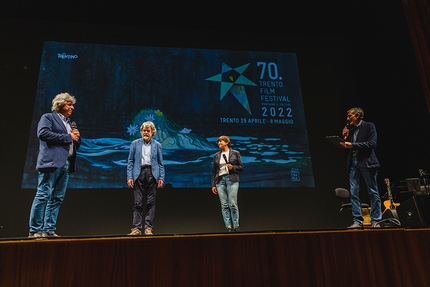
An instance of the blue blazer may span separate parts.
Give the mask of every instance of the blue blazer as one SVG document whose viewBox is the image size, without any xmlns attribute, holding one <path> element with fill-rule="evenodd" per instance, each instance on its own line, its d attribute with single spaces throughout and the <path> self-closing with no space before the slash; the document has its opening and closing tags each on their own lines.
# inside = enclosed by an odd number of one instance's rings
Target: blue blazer
<svg viewBox="0 0 430 287">
<path fill-rule="evenodd" d="M 37 135 L 39 139 L 39 152 L 37 160 L 36 169 L 40 171 L 49 171 L 50 169 L 62 167 L 66 162 L 68 158 L 70 144 L 73 143 L 74 149 L 72 157 L 69 159 L 70 165 L 70 173 L 75 172 L 76 168 L 76 152 L 80 146 L 81 140 L 74 143 L 64 124 L 57 113 L 53 112 L 42 115 L 39 121 L 37 131 Z"/>
<path fill-rule="evenodd" d="M 240 180 L 238 172 L 239 172 L 243 171 L 244 167 L 241 157 L 240 152 L 236 150 L 230 149 L 229 155 L 228 162 L 233 165 L 233 169 L 229 171 L 229 176 L 231 180 L 235 182 L 239 182 Z M 212 187 L 216 186 L 219 180 L 219 173 L 220 159 L 222 152 L 223 151 L 218 151 L 218 152 L 214 154 L 213 160 L 212 173 Z"/>
<path fill-rule="evenodd" d="M 374 124 L 370 122 L 361 121 L 361 123 L 358 127 L 354 127 L 349 131 L 349 135 L 347 141 L 352 142 L 352 148 L 348 149 L 348 155 L 347 166 L 348 172 L 351 165 L 352 158 L 352 154 L 355 153 L 357 154 L 357 163 L 358 167 L 363 168 L 379 168 L 380 165 L 375 153 L 375 149 L 377 145 L 377 134 L 376 129 Z M 357 136 L 356 142 L 353 142 L 353 136 L 356 129 L 359 129 Z"/>
<path fill-rule="evenodd" d="M 127 180 L 130 179 L 136 180 L 140 174 L 141 168 L 143 137 L 135 140 L 131 143 L 127 167 Z M 151 167 L 152 173 L 156 181 L 161 180 L 165 181 L 165 174 L 163 161 L 162 150 L 162 145 L 154 139 L 151 139 Z"/>
</svg>

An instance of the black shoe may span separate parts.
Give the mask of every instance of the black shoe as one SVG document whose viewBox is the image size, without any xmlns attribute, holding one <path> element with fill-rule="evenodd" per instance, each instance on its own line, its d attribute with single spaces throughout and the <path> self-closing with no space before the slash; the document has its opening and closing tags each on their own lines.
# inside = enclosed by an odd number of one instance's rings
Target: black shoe
<svg viewBox="0 0 430 287">
<path fill-rule="evenodd" d="M 227 232 L 232 232 L 233 230 L 234 229 L 230 226 L 228 227 L 227 228 Z"/>
<path fill-rule="evenodd" d="M 237 226 L 233 228 L 233 232 L 237 232 L 240 231 L 239 226 Z"/>
</svg>

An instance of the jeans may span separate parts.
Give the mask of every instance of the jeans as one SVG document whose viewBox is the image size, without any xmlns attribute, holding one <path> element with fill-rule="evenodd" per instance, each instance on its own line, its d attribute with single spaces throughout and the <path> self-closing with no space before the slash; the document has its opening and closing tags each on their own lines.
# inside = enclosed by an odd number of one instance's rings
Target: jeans
<svg viewBox="0 0 430 287">
<path fill-rule="evenodd" d="M 367 186 L 367 191 L 370 197 L 370 204 L 371 208 L 370 217 L 372 222 L 376 222 L 382 220 L 381 205 L 381 200 L 378 189 L 377 178 L 378 171 L 375 169 L 361 168 L 357 166 L 357 159 L 353 157 L 349 175 L 350 183 L 350 187 L 352 210 L 353 222 L 360 224 L 363 224 L 361 201 L 359 197 L 359 191 L 360 175 L 362 176 Z"/>
<path fill-rule="evenodd" d="M 38 182 L 37 191 L 31 208 L 29 224 L 30 230 L 29 228 L 30 235 L 39 232 L 51 234 L 55 232 L 56 228 L 56 224 L 61 203 L 63 202 L 65 195 L 70 173 L 69 168 L 69 161 L 67 161 L 63 167 L 58 168 L 51 172 L 38 172 Z"/>
<path fill-rule="evenodd" d="M 139 177 L 135 180 L 134 195 L 133 222 L 133 226 L 141 230 L 142 230 L 142 222 L 143 212 L 144 206 L 146 211 L 145 218 L 144 228 L 153 228 L 153 221 L 155 214 L 156 207 L 155 204 L 157 183 L 155 178 L 153 177 L 151 168 L 142 168 Z"/>
<path fill-rule="evenodd" d="M 219 196 L 221 207 L 222 214 L 224 221 L 226 227 L 239 227 L 239 211 L 237 202 L 237 198 L 239 186 L 239 182 L 235 182 L 231 181 L 229 175 L 221 176 L 219 181 L 216 185 L 217 192 Z"/>
</svg>

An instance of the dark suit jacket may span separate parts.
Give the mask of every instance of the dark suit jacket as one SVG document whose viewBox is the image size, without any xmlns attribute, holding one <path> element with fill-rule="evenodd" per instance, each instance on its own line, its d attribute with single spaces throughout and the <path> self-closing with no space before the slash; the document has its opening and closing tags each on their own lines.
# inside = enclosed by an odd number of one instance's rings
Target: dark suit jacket
<svg viewBox="0 0 430 287">
<path fill-rule="evenodd" d="M 351 164 L 353 153 L 356 153 L 357 158 L 357 162 L 358 167 L 363 168 L 379 168 L 380 165 L 375 153 L 375 149 L 377 145 L 377 134 L 376 129 L 374 124 L 370 122 L 361 121 L 361 123 L 358 127 L 354 127 L 349 131 L 349 135 L 347 141 L 352 143 L 353 148 L 348 149 L 348 155 L 347 166 L 348 172 Z M 356 129 L 359 129 L 357 137 L 356 142 L 353 142 L 353 136 Z"/>
<path fill-rule="evenodd" d="M 57 113 L 56 112 L 43 114 L 38 124 L 37 133 L 39 140 L 39 153 L 38 155 L 36 169 L 40 171 L 49 171 L 52 169 L 64 166 L 68 158 L 70 144 L 73 143 L 74 147 L 74 151 L 72 157 L 69 159 L 70 163 L 70 173 L 75 172 L 76 168 L 76 152 L 80 146 L 81 140 L 74 142 L 73 141 L 65 126 Z"/>
<path fill-rule="evenodd" d="M 233 169 L 229 171 L 229 176 L 232 181 L 239 182 L 240 180 L 238 173 L 239 172 L 243 171 L 244 167 L 240 154 L 240 152 L 232 149 L 231 148 L 229 154 L 228 163 L 229 163 L 233 165 Z M 218 152 L 214 154 L 212 170 L 212 187 L 216 186 L 216 184 L 218 181 L 219 175 L 220 159 L 222 152 L 223 151 L 218 151 Z"/>
</svg>

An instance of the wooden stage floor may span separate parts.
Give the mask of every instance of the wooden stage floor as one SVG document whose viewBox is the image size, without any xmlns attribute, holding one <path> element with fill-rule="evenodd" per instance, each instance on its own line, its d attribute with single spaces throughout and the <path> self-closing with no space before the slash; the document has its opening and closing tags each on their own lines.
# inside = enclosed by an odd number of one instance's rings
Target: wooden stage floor
<svg viewBox="0 0 430 287">
<path fill-rule="evenodd" d="M 40 286 L 73 287 L 84 286 L 250 286 L 430 286 L 430 228 L 380 228 L 378 229 L 351 230 L 276 231 L 205 234 L 185 234 L 142 236 L 126 236 L 64 237 L 48 239 L 38 239 L 18 238 L 0 240 L 0 287 Z"/>
</svg>

